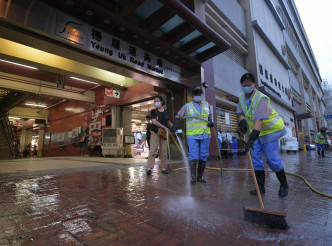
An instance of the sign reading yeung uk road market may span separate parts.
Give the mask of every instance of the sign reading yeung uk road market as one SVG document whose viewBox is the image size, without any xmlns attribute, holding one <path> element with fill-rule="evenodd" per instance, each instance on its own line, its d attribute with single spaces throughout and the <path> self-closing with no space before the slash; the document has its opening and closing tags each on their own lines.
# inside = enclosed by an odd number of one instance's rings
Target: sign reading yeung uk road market
<svg viewBox="0 0 332 246">
<path fill-rule="evenodd" d="M 69 41 L 85 47 L 88 49 L 105 56 L 113 60 L 162 77 L 175 81 L 180 82 L 182 78 L 188 77 L 187 76 L 182 68 L 170 62 L 152 54 L 120 39 L 68 15 L 60 11 L 57 11 L 56 26 L 55 34 Z"/>
</svg>

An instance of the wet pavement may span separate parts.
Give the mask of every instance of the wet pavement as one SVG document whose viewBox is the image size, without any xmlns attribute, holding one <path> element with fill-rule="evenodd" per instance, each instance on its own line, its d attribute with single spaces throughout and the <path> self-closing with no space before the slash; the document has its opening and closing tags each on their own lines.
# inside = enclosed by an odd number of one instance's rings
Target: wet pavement
<svg viewBox="0 0 332 246">
<path fill-rule="evenodd" d="M 273 173 L 266 173 L 266 193 L 263 197 L 265 208 L 272 210 L 283 211 L 287 213 L 286 219 L 290 227 L 287 231 L 259 227 L 244 221 L 243 206 L 259 207 L 257 198 L 248 194 L 254 186 L 250 172 L 236 171 L 225 171 L 222 176 L 218 172 L 207 170 L 205 174 L 208 184 L 196 184 L 192 186 L 192 196 L 188 197 L 185 168 L 166 175 L 159 173 L 157 165 L 151 176 L 146 176 L 145 169 L 146 160 L 95 158 L 67 158 L 47 158 L 7 161 L 0 161 L 0 245 L 178 245 L 332 245 L 332 199 L 312 192 L 300 178 L 287 175 L 290 188 L 289 196 L 285 198 L 278 198 L 279 183 Z M 315 152 L 281 154 L 286 171 L 304 176 L 313 187 L 322 192 L 332 195 L 332 160 L 328 158 L 318 158 Z M 249 168 L 247 157 L 241 156 L 222 161 L 225 168 Z M 218 167 L 218 161 L 211 161 L 207 164 L 212 167 Z M 179 163 L 172 165 L 170 169 L 183 166 Z"/>
</svg>

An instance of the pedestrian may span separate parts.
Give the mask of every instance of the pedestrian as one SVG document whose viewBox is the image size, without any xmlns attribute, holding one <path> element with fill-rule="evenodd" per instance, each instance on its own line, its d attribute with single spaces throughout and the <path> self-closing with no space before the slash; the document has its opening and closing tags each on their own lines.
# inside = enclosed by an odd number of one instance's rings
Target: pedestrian
<svg viewBox="0 0 332 246">
<path fill-rule="evenodd" d="M 147 124 L 146 131 L 146 142 L 147 140 L 149 150 L 150 150 L 150 146 L 151 134 L 151 129 L 152 125 L 151 121 L 151 117 L 152 116 L 148 115 L 146 117 Z M 145 158 L 148 159 L 148 157 Z"/>
<path fill-rule="evenodd" d="M 203 90 L 201 86 L 195 86 L 192 90 L 193 100 L 190 102 L 183 105 L 176 115 L 172 129 L 173 132 L 175 132 L 177 128 L 180 118 L 186 117 L 186 129 L 187 141 L 189 149 L 188 156 L 192 184 L 196 183 L 196 181 L 206 183 L 206 181 L 203 176 L 204 171 L 208 155 L 209 155 L 209 145 L 211 136 L 211 132 L 210 128 L 214 126 L 214 124 L 211 120 L 211 114 L 208 102 L 204 101 L 202 97 L 203 93 Z M 192 117 L 198 117 L 203 119 L 189 118 Z M 198 161 L 198 167 L 196 166 Z"/>
<path fill-rule="evenodd" d="M 161 168 L 163 174 L 168 174 L 167 168 L 167 143 L 166 134 L 168 134 L 168 127 L 172 127 L 173 124 L 169 121 L 169 117 L 167 109 L 164 108 L 165 102 L 162 96 L 159 95 L 154 98 L 155 109 L 150 112 L 150 115 L 152 120 L 151 131 L 150 144 L 150 148 L 147 165 L 147 174 L 150 175 L 154 166 L 156 157 L 158 153 L 158 146 L 159 148 L 159 155 L 161 162 Z M 161 132 L 164 132 L 165 136 L 162 136 Z"/>
<path fill-rule="evenodd" d="M 279 139 L 286 134 L 286 132 L 283 120 L 270 104 L 270 98 L 259 91 L 255 88 L 255 76 L 250 73 L 246 73 L 241 77 L 240 81 L 243 93 L 240 94 L 238 107 L 237 108 L 237 113 L 241 115 L 239 125 L 240 131 L 246 134 L 249 126 L 249 131 L 250 133 L 248 142 L 245 145 L 244 152 L 247 153 L 250 149 L 256 178 L 261 194 L 265 194 L 265 174 L 262 154 L 264 153 L 266 159 L 266 163 L 275 173 L 280 183 L 279 196 L 284 197 L 288 195 L 288 185 L 285 172 L 283 167 L 281 158 L 278 157 L 279 147 Z M 256 189 L 249 192 L 252 195 L 257 195 Z"/>
<path fill-rule="evenodd" d="M 83 143 L 82 148 L 82 152 L 81 156 L 84 157 L 82 156 L 88 155 L 88 149 L 90 137 L 89 130 L 89 128 L 86 128 L 81 138 L 81 142 Z"/>
<path fill-rule="evenodd" d="M 316 138 L 315 137 L 315 142 L 317 146 L 318 156 L 322 155 L 322 157 L 324 157 L 325 147 L 326 130 L 325 126 L 324 128 L 323 126 L 320 130 L 320 132 L 318 132 Z"/>
</svg>

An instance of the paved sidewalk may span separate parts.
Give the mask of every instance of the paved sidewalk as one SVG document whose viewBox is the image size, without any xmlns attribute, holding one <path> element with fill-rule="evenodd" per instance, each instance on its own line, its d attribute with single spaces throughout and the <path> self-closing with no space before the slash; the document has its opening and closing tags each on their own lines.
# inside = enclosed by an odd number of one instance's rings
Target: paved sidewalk
<svg viewBox="0 0 332 246">
<path fill-rule="evenodd" d="M 313 193 L 302 180 L 289 175 L 290 195 L 285 198 L 278 198 L 279 183 L 273 173 L 268 173 L 266 179 L 266 193 L 263 197 L 267 209 L 285 211 L 290 229 L 285 231 L 259 227 L 244 221 L 242 208 L 244 205 L 258 207 L 257 197 L 250 196 L 249 192 L 253 187 L 253 182 L 249 172 L 225 171 L 222 176 L 217 172 L 207 170 L 205 176 L 209 183 L 190 185 L 192 196 L 188 196 L 188 188 L 185 169 L 165 175 L 160 173 L 157 167 L 151 176 L 146 176 L 144 164 L 146 160 L 140 160 L 133 164 L 129 161 L 99 158 L 95 159 L 63 158 L 50 158 L 32 159 L 25 163 L 18 161 L 0 161 L 0 245 L 177 245 L 332 245 L 332 199 Z M 303 175 L 317 189 L 325 193 L 332 194 L 332 159 L 318 158 L 315 152 L 281 154 L 286 171 Z M 248 168 L 248 162 L 246 157 L 241 156 L 230 160 L 224 160 L 224 167 L 233 168 Z M 218 161 L 210 161 L 207 165 L 218 167 Z M 53 172 L 57 170 L 67 169 L 67 173 Z M 172 168 L 183 166 L 176 163 Z"/>
</svg>

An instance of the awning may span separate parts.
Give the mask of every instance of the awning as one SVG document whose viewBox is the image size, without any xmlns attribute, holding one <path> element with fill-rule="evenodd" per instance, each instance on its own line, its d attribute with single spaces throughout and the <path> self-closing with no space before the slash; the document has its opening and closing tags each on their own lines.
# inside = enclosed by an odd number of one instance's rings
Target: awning
<svg viewBox="0 0 332 246">
<path fill-rule="evenodd" d="M 198 66 L 203 62 L 217 55 L 230 48 L 230 44 L 200 19 L 185 5 L 179 0 L 118 0 L 114 1 L 94 0 L 80 0 L 64 1 L 42 0 L 58 9 L 87 22 L 111 34 L 167 60 L 184 68 L 190 68 Z"/>
<path fill-rule="evenodd" d="M 301 120 L 309 118 L 312 118 L 313 117 L 310 112 L 303 112 L 299 113 L 295 113 L 295 118 L 297 119 L 301 119 Z"/>
</svg>

